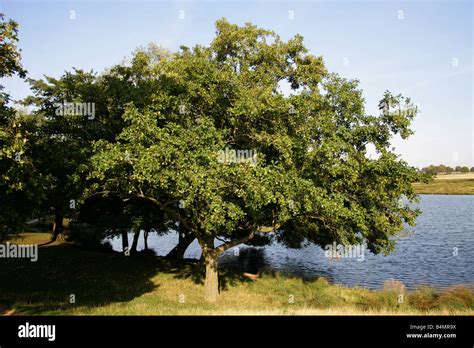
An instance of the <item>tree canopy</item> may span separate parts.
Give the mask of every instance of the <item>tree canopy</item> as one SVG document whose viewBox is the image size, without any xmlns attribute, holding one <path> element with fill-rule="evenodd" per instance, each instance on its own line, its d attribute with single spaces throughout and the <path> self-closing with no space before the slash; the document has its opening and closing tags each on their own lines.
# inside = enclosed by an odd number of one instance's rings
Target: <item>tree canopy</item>
<svg viewBox="0 0 474 348">
<path fill-rule="evenodd" d="M 202 249 L 206 265 L 206 297 L 213 302 L 217 296 L 217 258 L 226 249 L 272 232 L 273 237 L 289 246 L 298 247 L 309 242 L 324 245 L 332 242 L 353 243 L 367 241 L 369 249 L 376 253 L 390 251 L 394 245 L 393 237 L 402 229 L 404 223 L 413 224 L 417 211 L 400 202 L 403 196 L 410 202 L 416 199 L 411 183 L 420 180 L 420 174 L 390 150 L 390 140 L 396 133 L 405 139 L 411 134 L 410 124 L 417 111 L 408 98 L 386 92 L 380 104 L 380 115 L 374 116 L 365 114 L 363 95 L 356 80 L 348 80 L 326 71 L 322 58 L 308 53 L 300 35 L 285 42 L 274 32 L 248 24 L 241 27 L 220 19 L 216 24 L 216 36 L 209 46 L 182 47 L 172 58 L 160 60 L 156 65 L 156 89 L 151 103 L 141 106 L 128 104 L 123 116 L 126 126 L 114 142 L 96 141 L 91 178 L 95 180 L 96 189 L 111 192 L 122 197 L 143 197 L 155 203 L 158 210 L 171 216 L 175 221 L 195 235 Z M 217 157 L 223 149 L 255 152 L 254 161 L 233 161 L 222 163 Z M 375 147 L 378 157 L 370 160 L 366 150 L 369 144 Z M 215 245 L 216 237 L 224 244 Z"/>
</svg>

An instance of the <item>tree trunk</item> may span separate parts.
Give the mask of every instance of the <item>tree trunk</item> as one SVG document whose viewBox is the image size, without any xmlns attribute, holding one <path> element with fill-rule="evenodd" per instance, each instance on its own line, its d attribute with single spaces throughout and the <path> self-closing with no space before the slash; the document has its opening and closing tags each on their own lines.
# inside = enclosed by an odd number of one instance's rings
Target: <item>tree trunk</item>
<svg viewBox="0 0 474 348">
<path fill-rule="evenodd" d="M 206 270 L 204 286 L 204 296 L 206 301 L 210 302 L 214 302 L 218 299 L 219 293 L 218 264 L 218 257 L 226 250 L 239 244 L 244 243 L 253 238 L 255 234 L 255 229 L 250 233 L 243 237 L 230 242 L 225 243 L 217 247 L 214 247 L 214 237 L 209 235 L 203 236 L 203 232 L 201 232 L 198 238 L 199 245 L 201 246 L 202 252 L 201 259 L 204 259 L 205 266 Z"/>
<path fill-rule="evenodd" d="M 145 230 L 144 233 L 144 250 L 148 250 L 148 244 L 147 240 L 148 240 L 149 231 Z"/>
<path fill-rule="evenodd" d="M 218 258 L 219 254 L 214 248 L 214 237 L 207 236 L 202 238 L 198 238 L 198 241 L 201 247 L 202 251 L 202 258 L 204 259 L 205 269 L 204 296 L 205 300 L 208 302 L 216 302 L 219 295 L 218 268 Z"/>
<path fill-rule="evenodd" d="M 58 236 L 63 233 L 64 227 L 64 223 L 63 225 L 64 218 L 60 210 L 61 209 L 55 209 L 55 221 L 53 227 L 53 233 L 52 240 L 53 242 L 57 240 Z"/>
<path fill-rule="evenodd" d="M 140 234 L 141 230 L 139 230 L 134 234 L 131 249 L 131 253 L 136 254 L 137 252 L 137 247 Z"/>
<path fill-rule="evenodd" d="M 214 302 L 218 299 L 219 293 L 218 270 L 218 255 L 214 252 L 209 252 L 204 255 L 204 259 L 206 268 L 206 271 L 204 287 L 204 296 L 206 301 L 210 302 Z"/>
<path fill-rule="evenodd" d="M 128 233 L 126 229 L 123 229 L 121 233 L 122 243 L 122 247 L 124 254 L 127 251 L 129 251 L 128 246 L 129 248 L 128 237 Z"/>
<path fill-rule="evenodd" d="M 185 252 L 191 243 L 194 241 L 195 237 L 193 233 L 189 232 L 185 234 L 179 234 L 180 238 L 178 243 L 166 256 L 166 258 L 168 258 L 183 259 Z"/>
</svg>

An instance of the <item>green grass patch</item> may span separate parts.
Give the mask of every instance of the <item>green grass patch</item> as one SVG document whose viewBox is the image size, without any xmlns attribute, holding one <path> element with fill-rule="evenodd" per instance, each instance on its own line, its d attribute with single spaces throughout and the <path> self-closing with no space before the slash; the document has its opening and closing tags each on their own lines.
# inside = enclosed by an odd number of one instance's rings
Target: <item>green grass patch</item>
<svg viewBox="0 0 474 348">
<path fill-rule="evenodd" d="M 435 179 L 430 183 L 426 184 L 422 183 L 417 183 L 413 184 L 416 192 L 419 194 L 442 194 L 465 195 L 470 195 L 474 194 L 474 179 Z"/>
</svg>

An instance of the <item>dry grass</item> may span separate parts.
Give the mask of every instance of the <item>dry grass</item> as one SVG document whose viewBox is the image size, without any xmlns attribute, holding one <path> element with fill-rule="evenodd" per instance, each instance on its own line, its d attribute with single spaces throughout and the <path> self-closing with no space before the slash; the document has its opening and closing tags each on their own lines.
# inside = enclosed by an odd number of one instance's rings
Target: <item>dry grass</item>
<svg viewBox="0 0 474 348">
<path fill-rule="evenodd" d="M 436 176 L 435 179 L 438 180 L 457 180 L 470 179 L 474 179 L 474 172 L 468 172 L 470 173 L 466 173 L 448 174 L 441 174 Z"/>
</svg>

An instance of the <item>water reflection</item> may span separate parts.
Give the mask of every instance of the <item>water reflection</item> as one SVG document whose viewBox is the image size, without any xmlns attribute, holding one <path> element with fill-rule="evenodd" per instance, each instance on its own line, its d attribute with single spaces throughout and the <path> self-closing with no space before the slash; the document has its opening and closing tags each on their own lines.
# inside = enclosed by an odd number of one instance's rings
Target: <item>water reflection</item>
<svg viewBox="0 0 474 348">
<path fill-rule="evenodd" d="M 237 253 L 232 250 L 223 255 L 220 259 L 220 265 L 233 270 L 255 274 L 264 269 L 267 269 L 269 265 L 266 263 L 265 254 L 265 248 L 258 248 L 248 247 L 246 248 L 239 248 Z"/>
</svg>

